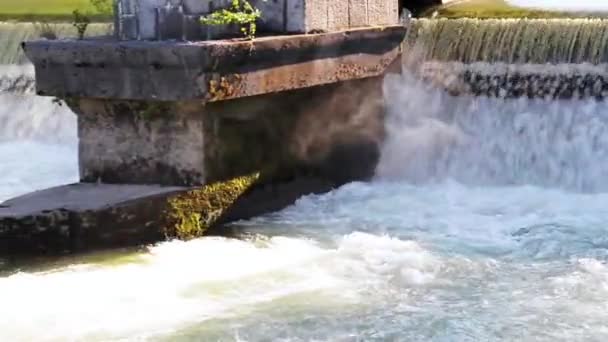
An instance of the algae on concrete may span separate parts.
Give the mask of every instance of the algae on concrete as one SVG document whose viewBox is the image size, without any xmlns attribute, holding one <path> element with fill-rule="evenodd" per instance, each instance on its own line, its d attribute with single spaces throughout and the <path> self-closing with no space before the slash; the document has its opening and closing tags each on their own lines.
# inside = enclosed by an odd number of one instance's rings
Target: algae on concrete
<svg viewBox="0 0 608 342">
<path fill-rule="evenodd" d="M 257 181 L 259 177 L 259 172 L 251 175 L 235 178 L 227 181 L 210 184 L 197 189 L 182 193 L 168 199 L 168 207 L 165 213 L 165 235 L 169 238 L 190 239 L 202 236 L 222 215 L 239 197 Z"/>
</svg>

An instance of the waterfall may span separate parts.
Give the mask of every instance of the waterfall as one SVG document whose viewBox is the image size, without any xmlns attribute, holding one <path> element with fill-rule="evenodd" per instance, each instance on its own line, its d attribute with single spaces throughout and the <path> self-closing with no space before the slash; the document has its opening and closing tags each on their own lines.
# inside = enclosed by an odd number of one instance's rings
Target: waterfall
<svg viewBox="0 0 608 342">
<path fill-rule="evenodd" d="M 460 19 L 453 20 L 446 19 L 419 19 L 412 22 L 405 51 L 413 51 L 421 55 L 424 60 L 448 61 L 465 63 L 482 62 L 526 63 L 530 64 L 589 63 L 595 64 L 608 63 L 608 20 L 598 19 Z"/>
<path fill-rule="evenodd" d="M 52 98 L 39 97 L 34 95 L 34 72 L 33 67 L 27 60 L 20 47 L 22 41 L 37 39 L 42 35 L 51 31 L 58 39 L 76 37 L 76 29 L 69 23 L 46 24 L 20 23 L 0 23 L 0 142 L 19 140 L 31 140 L 63 144 L 67 143 L 74 144 L 76 140 L 76 119 L 73 113 L 66 107 L 53 102 Z M 107 35 L 110 31 L 110 24 L 90 24 L 87 35 Z"/>
<path fill-rule="evenodd" d="M 480 20 L 470 19 L 448 20 L 425 20 L 415 21 L 408 39 L 405 59 L 406 69 L 403 75 L 388 78 L 384 86 L 389 105 L 386 126 L 388 134 L 377 173 L 380 179 L 405 179 L 411 182 L 420 183 L 452 179 L 464 184 L 481 185 L 520 185 L 531 184 L 587 192 L 608 191 L 608 102 L 601 101 L 608 93 L 607 20 Z M 464 83 L 478 96 L 456 91 L 454 85 Z M 428 69 L 434 70 L 430 77 Z"/>
<path fill-rule="evenodd" d="M 465 96 L 453 96 L 407 73 L 389 78 L 386 83 L 386 91 L 389 104 L 386 125 L 388 135 L 377 172 L 379 179 L 403 179 L 416 183 L 432 182 L 452 179 L 465 184 L 478 185 L 521 185 L 530 184 L 588 192 L 608 191 L 608 103 L 589 99 L 583 100 L 505 99 Z"/>
<path fill-rule="evenodd" d="M 608 20 L 596 19 L 502 19 L 480 20 L 476 19 L 438 20 L 420 19 L 413 21 L 405 46 L 406 56 L 405 63 L 428 81 L 449 91 L 453 94 L 471 94 L 492 97 L 520 97 L 552 99 L 574 99 L 593 98 L 601 100 L 608 96 Z"/>
</svg>

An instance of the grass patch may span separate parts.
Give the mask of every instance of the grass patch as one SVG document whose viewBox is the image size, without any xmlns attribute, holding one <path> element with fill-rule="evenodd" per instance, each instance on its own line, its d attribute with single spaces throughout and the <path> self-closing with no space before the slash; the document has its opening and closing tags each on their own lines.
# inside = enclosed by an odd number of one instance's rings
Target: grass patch
<svg viewBox="0 0 608 342">
<path fill-rule="evenodd" d="M 437 12 L 438 17 L 449 18 L 460 18 L 467 17 L 484 19 L 495 18 L 534 18 L 539 19 L 546 18 L 569 18 L 588 17 L 593 18 L 606 17 L 607 13 L 587 12 L 569 12 L 528 8 L 524 8 L 510 5 L 505 0 L 470 0 L 450 5 L 448 4 L 430 9 L 424 12 L 422 16 L 429 17 L 433 15 L 433 13 Z"/>
<path fill-rule="evenodd" d="M 104 14 L 97 13 L 89 0 L 0 0 L 0 20 L 5 21 L 71 21 L 73 11 L 78 10 L 82 13 L 87 13 L 92 20 L 97 21 L 110 21 L 112 17 L 110 13 Z"/>
</svg>

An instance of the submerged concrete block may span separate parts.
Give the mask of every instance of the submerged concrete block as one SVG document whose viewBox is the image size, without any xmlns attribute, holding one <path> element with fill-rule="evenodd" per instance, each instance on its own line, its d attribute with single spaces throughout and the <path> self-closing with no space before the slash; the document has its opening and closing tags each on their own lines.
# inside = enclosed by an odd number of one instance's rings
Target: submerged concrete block
<svg viewBox="0 0 608 342">
<path fill-rule="evenodd" d="M 353 27 L 350 18 L 349 11 L 350 1 L 327 1 L 327 30 L 342 29 Z"/>
<path fill-rule="evenodd" d="M 398 10 L 399 4 L 397 0 L 286 0 L 288 1 L 297 1 L 298 5 L 292 4 L 293 9 L 287 17 L 289 32 L 328 32 L 350 28 L 386 25 L 395 25 L 399 23 L 399 15 Z"/>
<path fill-rule="evenodd" d="M 359 114 L 365 106 L 374 101 L 366 92 L 379 99 L 382 95 L 369 89 L 382 89 L 378 82 L 400 55 L 400 45 L 406 30 L 401 25 L 380 28 L 355 30 L 325 34 L 273 37 L 246 42 L 218 42 L 192 43 L 165 42 L 65 41 L 25 43 L 25 50 L 36 66 L 37 88 L 39 94 L 64 98 L 78 116 L 80 170 L 81 181 L 126 184 L 157 184 L 183 186 L 196 186 L 273 167 L 282 160 L 294 160 L 305 165 L 320 165 L 329 148 L 343 144 L 344 133 L 351 137 L 365 128 L 349 126 L 348 121 L 338 121 Z M 236 117 L 243 124 L 229 136 L 222 135 L 223 122 L 234 122 Z M 300 147 L 276 152 L 276 146 L 292 146 L 296 138 Z M 360 84 L 364 92 L 354 88 L 344 91 L 345 84 Z M 342 98 L 340 105 L 324 108 L 337 98 Z M 317 121 L 326 123 L 305 134 Z M 327 122 L 320 113 L 326 113 L 335 123 Z M 379 135 L 374 133 L 374 138 L 365 140 L 377 144 Z M 364 86 L 367 80 L 374 80 L 374 87 Z M 296 119 L 302 127 L 292 132 Z M 266 121 L 276 115 L 272 124 Z M 358 103 L 362 99 L 370 102 Z"/>
</svg>

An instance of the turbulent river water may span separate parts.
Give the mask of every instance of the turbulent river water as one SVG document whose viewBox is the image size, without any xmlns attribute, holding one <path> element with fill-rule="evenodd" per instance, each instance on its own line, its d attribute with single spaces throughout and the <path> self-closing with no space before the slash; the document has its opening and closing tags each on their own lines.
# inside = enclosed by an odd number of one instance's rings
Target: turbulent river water
<svg viewBox="0 0 608 342">
<path fill-rule="evenodd" d="M 209 237 L 187 242 L 168 242 L 136 250 L 116 251 L 15 265 L 0 265 L 0 341 L 105 341 L 109 340 L 192 341 L 502 341 L 604 341 L 608 339 L 608 145 L 608 104 L 591 100 L 574 101 L 510 100 L 448 96 L 407 74 L 387 78 L 385 88 L 389 106 L 386 124 L 388 135 L 375 181 L 349 184 L 326 194 L 305 197 L 281 212 L 234 224 L 243 232 L 239 239 Z M 75 119 L 71 113 L 48 99 L 35 97 L 29 91 L 4 91 L 0 98 L 0 200 L 32 190 L 77 180 Z"/>
</svg>

